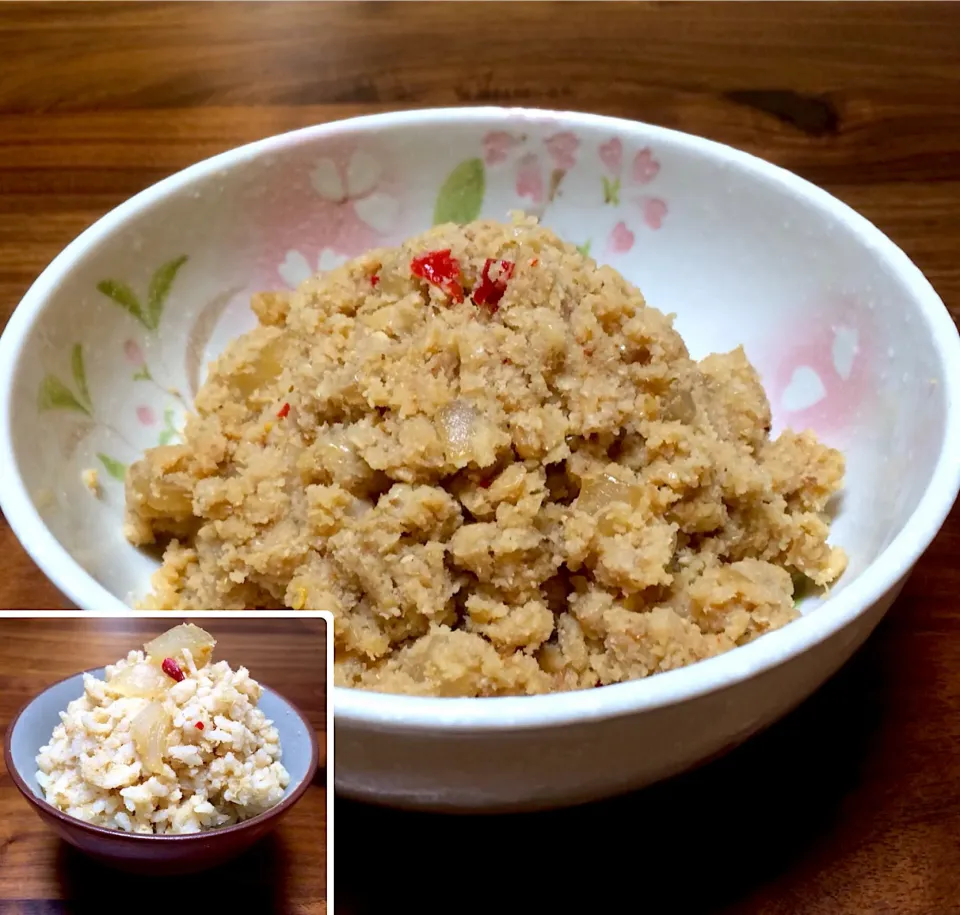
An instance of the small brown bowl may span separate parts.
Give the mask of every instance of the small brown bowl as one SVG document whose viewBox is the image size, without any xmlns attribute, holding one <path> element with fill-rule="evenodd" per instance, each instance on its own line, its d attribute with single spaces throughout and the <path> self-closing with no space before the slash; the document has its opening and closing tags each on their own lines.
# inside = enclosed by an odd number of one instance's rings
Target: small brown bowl
<svg viewBox="0 0 960 915">
<path fill-rule="evenodd" d="M 46 744 L 68 703 L 83 694 L 83 672 L 50 686 L 20 709 L 5 732 L 4 748 L 6 767 L 19 791 L 44 821 L 66 841 L 80 850 L 118 869 L 139 874 L 166 875 L 194 873 L 211 868 L 239 856 L 276 827 L 280 820 L 299 800 L 310 785 L 318 768 L 319 748 L 316 734 L 310 723 L 296 707 L 274 691 L 264 686 L 259 705 L 279 730 L 284 765 L 290 775 L 290 783 L 281 802 L 266 812 L 234 825 L 186 835 L 140 835 L 92 825 L 63 813 L 43 799 L 41 788 L 35 777 L 36 760 L 40 747 Z M 102 679 L 104 668 L 87 671 Z"/>
</svg>

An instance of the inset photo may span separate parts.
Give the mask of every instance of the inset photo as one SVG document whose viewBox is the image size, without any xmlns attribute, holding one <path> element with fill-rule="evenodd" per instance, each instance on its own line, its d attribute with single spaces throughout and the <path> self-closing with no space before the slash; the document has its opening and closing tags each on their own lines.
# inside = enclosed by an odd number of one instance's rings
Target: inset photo
<svg viewBox="0 0 960 915">
<path fill-rule="evenodd" d="M 142 899 L 146 878 L 177 878 L 177 900 L 215 899 L 217 907 L 261 913 L 326 913 L 329 887 L 328 835 L 332 798 L 328 674 L 331 668 L 326 618 L 319 614 L 231 613 L 196 614 L 146 613 L 125 617 L 76 612 L 0 618 L 0 667 L 5 687 L 0 698 L 6 778 L 0 779 L 0 911 L 15 903 L 48 903 L 51 912 L 97 910 L 106 899 Z"/>
</svg>

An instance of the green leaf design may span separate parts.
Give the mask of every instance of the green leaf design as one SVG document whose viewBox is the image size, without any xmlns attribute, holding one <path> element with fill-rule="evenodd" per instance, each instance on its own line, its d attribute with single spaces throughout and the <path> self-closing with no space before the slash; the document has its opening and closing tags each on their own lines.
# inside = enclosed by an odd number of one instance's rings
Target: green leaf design
<svg viewBox="0 0 960 915">
<path fill-rule="evenodd" d="M 71 364 L 73 379 L 81 399 L 88 409 L 92 411 L 92 400 L 89 393 L 86 376 L 82 348 L 81 344 L 78 343 L 74 345 L 71 356 Z"/>
<path fill-rule="evenodd" d="M 120 482 L 124 482 L 127 469 L 126 465 L 102 453 L 97 453 L 97 457 L 101 462 L 109 475 Z"/>
<path fill-rule="evenodd" d="M 48 374 L 40 384 L 38 399 L 38 410 L 41 412 L 58 409 L 72 410 L 91 416 L 93 412 L 83 403 L 75 395 L 58 377 Z"/>
<path fill-rule="evenodd" d="M 132 380 L 137 381 L 139 380 L 152 381 L 152 376 L 145 362 L 132 377 Z"/>
<path fill-rule="evenodd" d="M 477 218 L 481 210 L 485 193 L 485 172 L 483 162 L 479 157 L 462 162 L 452 170 L 441 187 L 436 201 L 433 220 L 434 225 L 452 223 L 464 224 Z"/>
<path fill-rule="evenodd" d="M 610 179 L 602 177 L 604 204 L 608 204 L 619 205 L 620 201 L 619 196 L 621 185 L 620 178 Z"/>
<path fill-rule="evenodd" d="M 159 437 L 159 444 L 162 446 L 170 444 L 179 434 L 173 423 L 173 410 L 169 408 L 164 410 L 164 427 Z"/>
<path fill-rule="evenodd" d="M 588 239 L 576 248 L 583 257 L 589 257 L 591 248 L 591 241 L 592 240 Z"/>
<path fill-rule="evenodd" d="M 802 600 L 809 595 L 812 590 L 813 581 L 803 573 L 795 571 L 791 576 L 793 584 L 793 599 L 794 607 L 798 607 Z"/>
<path fill-rule="evenodd" d="M 98 283 L 96 289 L 122 307 L 149 329 L 152 329 L 137 297 L 133 290 L 125 283 L 108 278 Z"/>
<path fill-rule="evenodd" d="M 162 315 L 164 306 L 173 282 L 178 272 L 188 259 L 187 255 L 182 255 L 165 263 L 156 270 L 151 279 L 148 292 L 147 317 L 150 326 L 154 329 L 158 328 Z"/>
</svg>

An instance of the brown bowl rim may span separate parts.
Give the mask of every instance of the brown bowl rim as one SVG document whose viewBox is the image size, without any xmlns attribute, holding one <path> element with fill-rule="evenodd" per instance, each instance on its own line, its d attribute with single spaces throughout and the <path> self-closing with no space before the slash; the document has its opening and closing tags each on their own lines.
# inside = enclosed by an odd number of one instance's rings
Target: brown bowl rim
<svg viewBox="0 0 960 915">
<path fill-rule="evenodd" d="M 319 767 L 319 744 L 315 729 L 300 709 L 282 694 L 265 684 L 261 684 L 290 707 L 305 727 L 310 742 L 311 756 L 308 770 L 301 781 L 280 803 L 256 816 L 233 825 L 184 834 L 152 834 L 130 833 L 121 830 L 98 826 L 68 815 L 33 793 L 13 762 L 11 746 L 12 734 L 21 716 L 39 697 L 59 685 L 84 674 L 104 669 L 96 667 L 80 671 L 50 684 L 25 702 L 11 719 L 4 735 L 4 761 L 6 769 L 17 788 L 27 801 L 40 812 L 48 814 L 67 825 L 95 835 L 121 840 L 148 842 L 187 843 L 191 842 L 208 841 L 213 837 L 234 834 L 277 817 L 297 802 L 311 785 Z"/>
</svg>

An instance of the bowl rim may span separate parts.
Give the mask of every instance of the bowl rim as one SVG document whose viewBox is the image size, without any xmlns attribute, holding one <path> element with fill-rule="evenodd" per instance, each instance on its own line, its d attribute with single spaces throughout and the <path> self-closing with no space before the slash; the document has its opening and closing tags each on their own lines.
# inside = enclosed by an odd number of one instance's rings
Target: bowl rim
<svg viewBox="0 0 960 915">
<path fill-rule="evenodd" d="M 624 716 L 680 703 L 751 679 L 803 653 L 837 633 L 899 585 L 940 530 L 960 491 L 960 356 L 960 333 L 935 289 L 901 249 L 877 227 L 833 195 L 797 175 L 752 154 L 704 137 L 639 121 L 574 111 L 494 106 L 469 106 L 417 109 L 345 118 L 282 133 L 234 148 L 194 164 L 154 184 L 113 209 L 73 240 L 38 277 L 15 309 L 0 339 L 0 466 L 15 468 L 11 424 L 13 380 L 24 343 L 64 272 L 136 213 L 216 172 L 290 145 L 345 133 L 363 135 L 400 127 L 433 128 L 468 123 L 538 122 L 570 128 L 598 129 L 650 143 L 659 142 L 739 169 L 793 197 L 806 200 L 841 223 L 886 262 L 910 290 L 912 304 L 926 327 L 943 375 L 946 412 L 942 442 L 935 466 L 914 510 L 885 549 L 837 595 L 829 598 L 815 611 L 742 647 L 679 669 L 633 681 L 585 690 L 530 696 L 475 698 L 412 697 L 341 687 L 333 689 L 335 717 L 341 724 L 397 731 L 425 730 L 488 731 L 549 727 Z M 134 613 L 79 565 L 43 523 L 18 474 L 5 472 L 0 490 L 0 506 L 21 545 L 55 586 L 78 607 L 112 615 Z"/>
<path fill-rule="evenodd" d="M 187 834 L 150 834 L 128 833 L 121 830 L 98 826 L 68 815 L 34 793 L 14 763 L 12 751 L 12 738 L 17 725 L 24 714 L 42 696 L 59 686 L 88 674 L 94 675 L 106 668 L 103 666 L 80 671 L 50 684 L 25 702 L 10 720 L 4 735 L 3 745 L 5 766 L 16 787 L 28 802 L 42 815 L 49 815 L 69 827 L 116 840 L 131 840 L 143 843 L 162 841 L 168 843 L 208 842 L 213 838 L 236 833 L 266 823 L 282 814 L 296 804 L 311 785 L 319 768 L 319 743 L 314 728 L 301 710 L 280 693 L 265 684 L 260 685 L 293 711 L 305 729 L 311 747 L 310 762 L 303 778 L 278 804 L 249 819 L 227 826 Z"/>
</svg>

